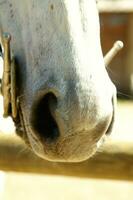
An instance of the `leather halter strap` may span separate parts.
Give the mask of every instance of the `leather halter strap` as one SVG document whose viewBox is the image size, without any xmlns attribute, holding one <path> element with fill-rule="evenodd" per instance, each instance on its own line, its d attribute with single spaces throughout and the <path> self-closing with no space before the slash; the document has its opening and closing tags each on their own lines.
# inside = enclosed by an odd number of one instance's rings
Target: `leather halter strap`
<svg viewBox="0 0 133 200">
<path fill-rule="evenodd" d="M 3 115 L 6 119 L 6 117 L 11 116 L 14 120 L 17 116 L 17 103 L 16 86 L 16 69 L 15 60 L 13 56 L 14 55 L 11 55 L 10 45 L 11 37 L 9 33 L 3 33 L 2 38 L 2 44 L 4 49 L 3 56 L 3 74 L 1 84 L 1 92 L 3 96 L 3 101 L 4 113 Z"/>
</svg>

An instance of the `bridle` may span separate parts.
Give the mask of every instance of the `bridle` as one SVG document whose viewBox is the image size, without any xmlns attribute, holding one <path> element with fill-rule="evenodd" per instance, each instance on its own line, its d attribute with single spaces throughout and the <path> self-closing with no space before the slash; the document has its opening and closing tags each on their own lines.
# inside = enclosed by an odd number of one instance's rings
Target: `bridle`
<svg viewBox="0 0 133 200">
<path fill-rule="evenodd" d="M 3 52 L 0 52 L 0 56 L 2 57 L 3 61 L 3 74 L 1 82 L 1 93 L 3 97 L 3 102 L 4 112 L 3 117 L 7 118 L 5 117 L 11 116 L 15 122 L 16 118 L 17 120 L 18 110 L 17 89 L 16 86 L 16 67 L 15 58 L 11 51 L 10 46 L 11 39 L 11 35 L 8 33 L 3 33 L 1 39 L 1 44 L 3 47 Z M 104 58 L 105 66 L 107 67 L 119 50 L 123 48 L 123 43 L 120 41 L 116 41 L 110 51 L 106 54 Z"/>
<path fill-rule="evenodd" d="M 1 93 L 3 97 L 3 101 L 4 113 L 3 115 L 6 119 L 6 117 L 10 116 L 14 119 L 17 118 L 17 100 L 16 83 L 16 66 L 15 59 L 11 52 L 10 47 L 10 45 L 11 37 L 9 33 L 3 33 L 2 38 L 2 44 L 4 49 L 4 53 L 1 52 L 1 56 L 3 59 L 3 74 L 1 82 Z"/>
</svg>

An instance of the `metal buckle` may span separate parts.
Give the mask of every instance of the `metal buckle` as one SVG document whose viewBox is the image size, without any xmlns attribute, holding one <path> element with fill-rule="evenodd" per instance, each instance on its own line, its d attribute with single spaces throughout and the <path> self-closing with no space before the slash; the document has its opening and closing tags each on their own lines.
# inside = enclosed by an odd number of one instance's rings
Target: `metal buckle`
<svg viewBox="0 0 133 200">
<path fill-rule="evenodd" d="M 16 86 L 16 67 L 15 60 L 13 56 L 12 54 L 11 56 L 10 45 L 11 37 L 9 33 L 3 33 L 2 38 L 2 43 L 4 50 L 3 57 L 3 74 L 1 84 L 1 92 L 3 96 L 3 102 L 4 112 L 3 117 L 7 117 L 10 116 L 15 119 L 17 116 L 17 103 Z"/>
</svg>

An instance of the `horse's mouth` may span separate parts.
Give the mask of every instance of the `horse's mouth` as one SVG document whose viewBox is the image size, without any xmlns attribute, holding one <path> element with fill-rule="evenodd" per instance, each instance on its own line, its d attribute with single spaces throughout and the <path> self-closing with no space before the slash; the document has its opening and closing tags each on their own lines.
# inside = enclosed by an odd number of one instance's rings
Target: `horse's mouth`
<svg viewBox="0 0 133 200">
<path fill-rule="evenodd" d="M 110 123 L 108 128 L 105 134 L 105 135 L 109 135 L 113 132 L 112 131 L 114 124 L 114 117 L 115 119 L 114 115 L 114 113 L 112 116 L 111 123 Z"/>
<path fill-rule="evenodd" d="M 47 103 L 46 103 L 48 99 L 46 99 L 46 101 L 41 102 L 39 111 L 38 111 L 36 116 L 41 116 L 42 118 L 42 111 L 46 111 L 44 112 L 48 117 L 47 119 L 43 114 L 43 117 L 45 117 L 47 124 L 48 127 L 43 127 L 44 123 L 43 120 L 38 120 L 39 124 L 33 129 L 25 124 L 24 115 L 23 111 L 22 113 L 21 111 L 21 118 L 20 122 L 17 126 L 17 132 L 24 140 L 33 151 L 41 157 L 43 157 L 49 160 L 53 160 L 68 161 L 76 161 L 76 157 L 81 156 L 80 160 L 84 160 L 88 158 L 92 155 L 92 151 L 94 155 L 97 148 L 97 147 L 101 146 L 102 138 L 103 138 L 111 134 L 113 128 L 115 117 L 115 104 L 113 99 L 112 103 L 113 107 L 112 115 L 108 119 L 108 123 L 103 124 L 102 126 L 101 122 L 97 128 L 97 131 L 93 131 L 93 135 L 89 130 L 85 132 L 85 131 L 84 127 L 83 130 L 79 132 L 79 128 L 78 130 L 74 129 L 72 134 L 67 134 L 68 137 L 63 137 L 57 125 L 55 125 L 56 121 L 53 121 L 52 116 L 49 112 L 48 107 L 49 107 Z M 46 128 L 47 132 L 46 131 L 44 136 L 43 132 L 44 128 Z M 38 130 L 39 127 L 40 134 L 35 134 L 37 133 L 36 129 Z M 93 152 L 93 146 L 97 146 Z M 51 129 L 53 134 L 51 135 L 50 136 Z M 49 128 L 48 124 L 51 125 Z M 97 133 L 100 131 L 101 134 Z M 35 121 L 37 120 L 35 117 Z M 47 154 L 46 158 L 45 154 Z M 47 95 L 46 98 L 48 97 Z"/>
<path fill-rule="evenodd" d="M 112 99 L 112 104 L 113 108 L 111 121 L 105 134 L 108 135 L 110 135 L 112 132 L 114 126 L 115 118 L 116 102 L 116 100 L 114 96 Z"/>
</svg>

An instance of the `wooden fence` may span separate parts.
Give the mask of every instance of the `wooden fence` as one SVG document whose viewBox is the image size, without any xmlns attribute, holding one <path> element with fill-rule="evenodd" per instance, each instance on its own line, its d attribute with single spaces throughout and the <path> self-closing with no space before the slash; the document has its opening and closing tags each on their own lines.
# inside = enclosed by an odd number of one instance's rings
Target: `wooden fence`
<svg viewBox="0 0 133 200">
<path fill-rule="evenodd" d="M 101 32 L 101 38 L 102 48 L 104 55 L 116 40 L 122 40 L 124 43 L 124 47 L 122 51 L 113 60 L 109 66 L 109 68 L 108 72 L 112 80 L 116 86 L 118 90 L 122 93 L 126 93 L 128 97 L 133 99 L 133 85 L 132 87 L 133 80 L 132 82 L 133 67 L 132 63 L 133 63 L 133 14 L 133 1 L 131 0 L 98 0 L 98 7 L 100 12 Z"/>
<path fill-rule="evenodd" d="M 18 137 L 0 134 L 0 170 L 7 171 L 24 172 L 48 174 L 59 175 L 71 176 L 75 176 L 89 178 L 98 178 L 111 179 L 124 180 L 128 180 L 133 181 L 133 142 L 129 142 L 125 143 L 121 142 L 120 143 L 116 142 L 110 142 L 104 146 L 105 147 L 92 158 L 86 161 L 79 163 L 59 163 L 51 162 L 41 159 L 36 156 L 29 150 L 27 148 L 24 144 Z"/>
</svg>

